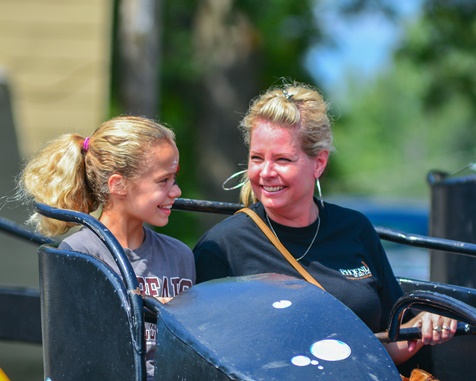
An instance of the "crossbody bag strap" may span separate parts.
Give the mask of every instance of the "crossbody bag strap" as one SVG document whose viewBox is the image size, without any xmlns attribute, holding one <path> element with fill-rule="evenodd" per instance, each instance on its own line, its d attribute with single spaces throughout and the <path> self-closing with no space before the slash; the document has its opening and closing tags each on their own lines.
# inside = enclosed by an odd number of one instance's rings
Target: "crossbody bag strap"
<svg viewBox="0 0 476 381">
<path fill-rule="evenodd" d="M 323 286 L 309 274 L 289 252 L 282 244 L 277 237 L 273 234 L 269 228 L 259 216 L 252 210 L 248 208 L 242 208 L 235 213 L 243 212 L 253 219 L 253 220 L 261 229 L 268 238 L 295 269 L 302 275 L 305 280 L 311 283 L 324 290 L 325 290 Z"/>
</svg>

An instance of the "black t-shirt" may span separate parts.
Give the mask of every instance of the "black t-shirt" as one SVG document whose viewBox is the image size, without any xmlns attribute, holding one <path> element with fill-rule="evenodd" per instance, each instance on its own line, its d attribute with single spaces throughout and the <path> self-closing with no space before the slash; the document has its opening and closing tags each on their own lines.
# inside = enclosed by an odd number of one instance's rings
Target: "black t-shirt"
<svg viewBox="0 0 476 381">
<path fill-rule="evenodd" d="M 365 322 L 373 332 L 384 331 L 387 327 L 387 321 L 393 304 L 402 295 L 402 291 L 394 275 L 378 236 L 368 218 L 359 212 L 325 202 L 325 207 L 319 207 L 320 226 L 317 238 L 306 256 L 300 260 L 301 265 L 331 294 L 345 304 Z M 197 272 L 197 283 L 217 278 L 274 272 L 301 278 L 301 276 L 274 246 L 250 217 L 241 212 L 219 223 L 201 237 L 194 249 Z M 272 220 L 273 227 L 282 244 L 297 258 L 301 257 L 309 246 L 316 232 L 317 222 L 307 227 L 295 228 L 278 224 Z M 266 222 L 265 210 L 260 202 L 250 207 Z"/>
</svg>

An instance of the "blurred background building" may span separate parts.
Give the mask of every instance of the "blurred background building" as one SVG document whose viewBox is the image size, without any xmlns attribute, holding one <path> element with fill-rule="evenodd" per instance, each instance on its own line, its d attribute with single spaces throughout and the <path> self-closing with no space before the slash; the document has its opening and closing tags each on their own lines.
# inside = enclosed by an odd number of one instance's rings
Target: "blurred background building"
<svg viewBox="0 0 476 381">
<path fill-rule="evenodd" d="M 13 195 L 15 184 L 14 180 L 20 170 L 23 160 L 35 152 L 48 140 L 64 132 L 76 132 L 86 135 L 96 128 L 108 115 L 110 76 L 113 3 L 108 0 L 87 0 L 78 2 L 49 0 L 25 1 L 0 0 L 0 186 L 1 216 L 23 224 L 27 214 L 23 206 L 5 203 L 5 199 Z M 36 245 L 15 238 L 2 233 L 0 237 L 0 285 L 38 288 L 38 274 L 36 256 Z M 43 378 L 41 346 L 21 343 L 0 342 L 0 366 L 11 380 L 39 380 Z"/>
<path fill-rule="evenodd" d="M 63 132 L 76 131 L 87 134 L 108 116 L 113 6 L 112 0 L 87 0 L 79 2 L 57 1 L 53 0 L 23 1 L 0 0 L 0 68 L 2 77 L 6 78 L 10 86 L 18 143 L 22 156 L 28 156 L 40 148 L 43 143 Z"/>
</svg>

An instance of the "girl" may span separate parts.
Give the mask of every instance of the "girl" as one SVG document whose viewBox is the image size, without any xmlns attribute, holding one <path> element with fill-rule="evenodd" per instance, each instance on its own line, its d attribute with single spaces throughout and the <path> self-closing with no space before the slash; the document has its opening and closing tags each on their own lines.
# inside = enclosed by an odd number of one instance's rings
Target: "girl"
<svg viewBox="0 0 476 381">
<path fill-rule="evenodd" d="M 184 243 L 145 227 L 144 223 L 160 227 L 166 225 L 175 199 L 181 195 L 181 191 L 175 180 L 179 167 L 179 153 L 175 143 L 174 133 L 169 129 L 151 120 L 142 117 L 124 116 L 105 121 L 90 137 L 84 138 L 77 134 L 66 134 L 51 142 L 28 163 L 21 174 L 19 184 L 19 196 L 23 199 L 31 199 L 55 207 L 89 213 L 100 210 L 99 220 L 110 230 L 124 249 L 132 265 L 144 294 L 153 296 L 165 302 L 195 284 L 195 270 L 192 252 Z M 117 266 L 107 248 L 97 236 L 87 228 L 83 228 L 62 241 L 59 247 L 89 254 L 101 258 L 119 273 Z M 35 212 L 29 219 L 39 232 L 47 236 L 64 234 L 71 228 L 72 224 L 43 217 Z M 154 326 L 146 324 L 147 348 L 147 367 L 148 377 L 153 378 L 153 350 L 155 346 Z"/>
</svg>

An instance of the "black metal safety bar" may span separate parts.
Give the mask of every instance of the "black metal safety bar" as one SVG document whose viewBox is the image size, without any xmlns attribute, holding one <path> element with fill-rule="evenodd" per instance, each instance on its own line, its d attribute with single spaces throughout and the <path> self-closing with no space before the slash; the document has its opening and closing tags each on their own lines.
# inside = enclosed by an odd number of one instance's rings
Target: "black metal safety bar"
<svg viewBox="0 0 476 381">
<path fill-rule="evenodd" d="M 137 286 L 137 280 L 121 246 L 112 234 L 108 234 L 105 226 L 92 216 L 78 212 L 53 208 L 46 205 L 37 203 L 35 205 L 39 213 L 45 216 L 86 226 L 94 232 L 109 248 L 120 270 L 127 288 L 133 291 Z M 476 256 L 476 245 L 469 243 L 451 240 L 406 233 L 392 229 L 375 226 L 376 230 L 381 239 L 411 246 L 415 246 L 469 255 Z M 174 202 L 173 209 L 180 211 L 190 211 L 226 215 L 232 215 L 244 206 L 237 203 L 232 203 L 180 198 Z M 8 220 L 0 217 L 0 228 L 14 235 L 27 239 L 33 243 L 58 245 L 57 241 L 31 231 Z M 391 339 L 404 340 L 417 338 L 420 334 L 418 330 L 408 328 L 392 334 Z M 475 334 L 476 328 L 467 324 L 459 325 L 457 335 Z M 137 299 L 134 303 L 142 303 L 141 298 L 138 294 L 133 300 Z M 382 341 L 387 340 L 389 336 L 385 338 L 381 337 Z"/>
<path fill-rule="evenodd" d="M 57 244 L 57 241 L 53 239 L 34 232 L 12 221 L 2 217 L 0 217 L 0 230 L 1 230 L 14 236 L 26 239 L 26 240 L 36 244 Z"/>
<path fill-rule="evenodd" d="M 46 217 L 52 218 L 66 222 L 79 224 L 87 227 L 101 239 L 110 251 L 120 271 L 127 289 L 130 290 L 134 290 L 139 286 L 132 267 L 121 245 L 113 235 L 103 233 L 109 231 L 102 223 L 91 215 L 76 211 L 56 208 L 40 203 L 35 203 L 35 207 L 40 214 Z"/>
<path fill-rule="evenodd" d="M 409 246 L 418 247 L 472 256 L 476 256 L 476 244 L 448 239 L 427 236 L 410 233 L 379 226 L 374 226 L 380 238 L 384 240 Z M 173 210 L 184 211 L 190 211 L 215 214 L 232 215 L 238 210 L 242 208 L 243 204 L 181 198 L 177 198 L 173 206 Z M 41 235 L 15 223 L 7 219 L 0 217 L 0 229 L 8 233 L 17 237 L 24 238 L 32 243 L 57 245 L 59 241 Z M 81 221 L 73 221 L 71 222 L 81 223 Z"/>
<path fill-rule="evenodd" d="M 381 341 L 397 341 L 420 338 L 419 328 L 414 328 L 400 329 L 400 325 L 405 311 L 410 308 L 418 310 L 426 311 L 464 321 L 465 323 L 459 322 L 458 325 L 456 335 L 474 335 L 476 331 L 476 308 L 467 304 L 448 295 L 441 294 L 433 291 L 423 291 L 417 290 L 411 293 L 406 294 L 399 299 L 393 307 L 389 319 L 388 332 L 376 334 Z"/>
<path fill-rule="evenodd" d="M 381 239 L 409 246 L 419 247 L 467 255 L 472 256 L 476 256 L 476 244 L 453 240 L 408 233 L 397 230 L 378 226 L 374 226 Z M 181 198 L 177 198 L 172 209 L 184 211 L 192 211 L 217 214 L 230 215 L 234 214 L 238 210 L 244 207 L 242 204 L 189 199 Z"/>
</svg>

